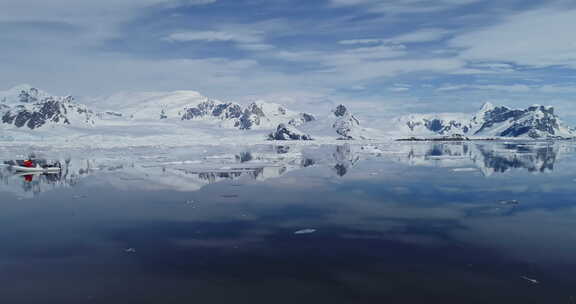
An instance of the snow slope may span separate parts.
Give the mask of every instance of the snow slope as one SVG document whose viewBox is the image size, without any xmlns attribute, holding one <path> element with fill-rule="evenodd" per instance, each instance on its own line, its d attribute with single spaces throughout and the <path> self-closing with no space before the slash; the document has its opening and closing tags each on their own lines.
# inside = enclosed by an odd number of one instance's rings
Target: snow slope
<svg viewBox="0 0 576 304">
<path fill-rule="evenodd" d="M 294 112 L 278 104 L 261 101 L 257 101 L 245 106 L 231 102 L 225 102 L 209 98 L 195 91 L 175 91 L 168 92 L 120 93 L 107 98 L 101 98 L 94 101 L 92 105 L 104 113 L 116 113 L 128 119 L 138 121 L 156 121 L 161 119 L 172 120 L 202 121 L 226 128 L 235 128 L 247 130 L 252 129 L 273 129 L 280 123 L 289 123 L 293 125 L 298 125 L 315 119 L 311 114 Z"/>
</svg>

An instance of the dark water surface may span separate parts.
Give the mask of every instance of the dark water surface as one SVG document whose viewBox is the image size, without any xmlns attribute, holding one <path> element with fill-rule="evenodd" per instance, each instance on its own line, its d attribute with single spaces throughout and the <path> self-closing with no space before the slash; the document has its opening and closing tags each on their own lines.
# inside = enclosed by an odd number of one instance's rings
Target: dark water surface
<svg viewBox="0 0 576 304">
<path fill-rule="evenodd" d="M 576 152 L 571 143 L 452 143 L 448 144 L 404 144 L 392 147 L 328 146 L 309 147 L 263 146 L 250 148 L 170 149 L 63 153 L 46 150 L 45 156 L 62 159 L 67 165 L 60 176 L 18 176 L 4 168 L 0 174 L 0 299 L 2 303 L 576 303 Z M 5 159 L 17 157 L 15 151 L 0 152 Z M 304 229 L 314 229 L 312 233 L 294 233 Z"/>
</svg>

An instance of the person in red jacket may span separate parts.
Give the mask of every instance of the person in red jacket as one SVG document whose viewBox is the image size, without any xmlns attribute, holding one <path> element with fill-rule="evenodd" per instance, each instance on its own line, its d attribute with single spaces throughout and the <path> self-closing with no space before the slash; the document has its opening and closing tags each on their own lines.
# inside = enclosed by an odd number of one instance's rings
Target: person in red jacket
<svg viewBox="0 0 576 304">
<path fill-rule="evenodd" d="M 24 166 L 30 168 L 34 167 L 34 165 L 33 161 L 29 160 L 25 160 L 23 163 Z"/>
</svg>

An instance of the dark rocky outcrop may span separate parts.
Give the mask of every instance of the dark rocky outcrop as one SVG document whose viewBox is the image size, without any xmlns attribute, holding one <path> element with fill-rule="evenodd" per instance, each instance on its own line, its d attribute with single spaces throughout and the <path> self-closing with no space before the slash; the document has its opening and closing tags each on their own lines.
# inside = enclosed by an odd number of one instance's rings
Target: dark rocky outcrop
<svg viewBox="0 0 576 304">
<path fill-rule="evenodd" d="M 312 137 L 310 135 L 302 133 L 294 127 L 289 125 L 281 124 L 277 127 L 276 131 L 269 134 L 268 137 L 269 140 L 312 140 Z"/>
</svg>

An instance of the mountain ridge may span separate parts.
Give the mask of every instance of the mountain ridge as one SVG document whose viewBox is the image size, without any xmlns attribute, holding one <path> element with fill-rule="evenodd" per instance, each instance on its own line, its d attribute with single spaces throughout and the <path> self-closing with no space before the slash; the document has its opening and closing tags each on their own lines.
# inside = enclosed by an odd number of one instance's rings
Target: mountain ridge
<svg viewBox="0 0 576 304">
<path fill-rule="evenodd" d="M 258 100 L 245 104 L 209 98 L 195 91 L 188 91 L 119 93 L 105 98 L 81 99 L 83 103 L 71 96 L 54 96 L 29 85 L 20 85 L 6 91 L 0 91 L 0 140 L 7 141 L 45 140 L 71 142 L 99 144 L 103 141 L 126 144 L 133 142 L 148 144 L 155 142 L 167 144 L 177 144 L 193 141 L 212 141 L 220 143 L 261 142 L 267 140 L 311 140 L 324 142 L 338 140 L 389 140 L 412 137 L 465 139 L 469 137 L 480 139 L 513 138 L 526 139 L 575 138 L 576 132 L 561 121 L 553 107 L 534 105 L 521 110 L 486 103 L 474 114 L 450 113 L 410 114 L 396 120 L 397 130 L 392 132 L 369 128 L 342 103 L 323 115 L 319 115 L 291 110 L 278 103 Z"/>
<path fill-rule="evenodd" d="M 529 138 L 533 139 L 552 138 L 572 138 L 576 136 L 576 132 L 563 123 L 555 112 L 554 108 L 550 106 L 533 105 L 523 109 L 515 109 L 505 106 L 495 106 L 490 103 L 485 103 L 477 113 L 470 115 L 458 113 L 412 114 L 401 117 L 397 121 L 398 128 L 407 135 L 428 136 L 465 136 L 487 138 Z"/>
</svg>

